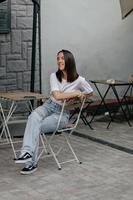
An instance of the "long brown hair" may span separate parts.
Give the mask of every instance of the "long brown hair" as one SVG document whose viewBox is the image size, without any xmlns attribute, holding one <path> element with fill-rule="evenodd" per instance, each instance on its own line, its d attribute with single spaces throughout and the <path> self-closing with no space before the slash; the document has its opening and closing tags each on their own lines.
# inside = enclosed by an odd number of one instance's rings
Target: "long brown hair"
<svg viewBox="0 0 133 200">
<path fill-rule="evenodd" d="M 70 51 L 62 49 L 62 50 L 57 53 L 57 55 L 62 52 L 64 56 L 65 64 L 65 70 L 67 74 L 67 82 L 72 82 L 76 80 L 79 76 L 76 69 L 76 65 L 75 60 L 73 55 Z M 57 79 L 61 82 L 62 82 L 63 74 L 61 70 L 58 70 L 56 73 Z"/>
</svg>

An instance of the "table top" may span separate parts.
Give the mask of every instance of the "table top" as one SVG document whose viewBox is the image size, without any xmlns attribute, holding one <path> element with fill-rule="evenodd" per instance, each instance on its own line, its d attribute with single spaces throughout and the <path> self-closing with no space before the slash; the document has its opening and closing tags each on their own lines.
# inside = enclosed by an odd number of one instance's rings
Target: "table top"
<svg viewBox="0 0 133 200">
<path fill-rule="evenodd" d="M 11 91 L 9 92 L 0 92 L 0 99 L 8 100 L 13 101 L 19 101 L 34 100 L 41 100 L 48 99 L 48 97 L 42 94 L 33 92 L 17 91 Z"/>
<path fill-rule="evenodd" d="M 90 82 L 95 83 L 103 84 L 110 85 L 117 85 L 115 86 L 124 85 L 133 85 L 133 83 L 131 82 L 120 80 L 109 79 L 107 80 L 90 80 Z"/>
</svg>

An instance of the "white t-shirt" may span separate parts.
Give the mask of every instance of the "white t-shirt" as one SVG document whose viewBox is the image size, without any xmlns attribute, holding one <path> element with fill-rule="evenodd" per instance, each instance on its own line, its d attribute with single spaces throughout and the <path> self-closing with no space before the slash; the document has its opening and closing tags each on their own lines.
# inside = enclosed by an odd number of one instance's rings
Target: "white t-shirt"
<svg viewBox="0 0 133 200">
<path fill-rule="evenodd" d="M 62 80 L 62 82 L 59 81 L 56 76 L 56 73 L 52 73 L 50 76 L 50 81 L 51 91 L 50 93 L 54 92 L 52 91 L 68 92 L 72 92 L 76 90 L 79 90 L 84 93 L 89 93 L 93 92 L 93 90 L 90 85 L 85 79 L 84 77 L 80 76 L 74 81 L 72 82 L 71 83 L 66 81 L 67 80 Z M 60 104 L 61 104 L 61 101 L 56 100 L 52 95 L 51 98 L 51 99 L 56 102 Z"/>
</svg>

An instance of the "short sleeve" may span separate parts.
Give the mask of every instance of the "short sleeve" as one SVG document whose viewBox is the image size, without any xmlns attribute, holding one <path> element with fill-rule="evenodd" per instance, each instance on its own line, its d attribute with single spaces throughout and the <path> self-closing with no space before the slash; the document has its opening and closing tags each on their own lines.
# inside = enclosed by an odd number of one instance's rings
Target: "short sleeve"
<svg viewBox="0 0 133 200">
<path fill-rule="evenodd" d="M 58 80 L 55 73 L 52 73 L 50 76 L 50 84 L 51 92 L 55 91 L 59 91 L 59 87 Z"/>
<path fill-rule="evenodd" d="M 94 91 L 93 90 L 89 83 L 85 80 L 86 79 L 82 77 L 81 80 L 80 88 L 82 92 L 90 93 Z"/>
</svg>

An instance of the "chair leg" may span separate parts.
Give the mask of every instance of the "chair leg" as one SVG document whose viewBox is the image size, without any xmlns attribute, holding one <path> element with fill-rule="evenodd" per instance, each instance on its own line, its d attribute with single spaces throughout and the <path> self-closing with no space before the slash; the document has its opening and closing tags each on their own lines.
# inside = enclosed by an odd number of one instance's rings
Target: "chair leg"
<svg viewBox="0 0 133 200">
<path fill-rule="evenodd" d="M 80 164 L 83 162 L 80 162 L 71 144 L 69 139 L 67 138 L 71 136 L 66 136 L 64 133 L 64 136 L 69 147 L 76 161 Z"/>
<path fill-rule="evenodd" d="M 69 159 L 65 161 L 61 162 L 60 163 L 57 157 L 61 152 L 62 148 L 63 149 L 62 145 L 57 152 L 54 152 L 54 150 L 51 143 L 53 140 L 53 139 L 49 141 L 46 137 L 47 136 L 44 136 L 40 135 L 43 146 L 43 148 L 41 152 L 38 157 L 38 161 L 41 157 L 48 157 L 52 156 L 54 159 L 57 165 L 59 170 L 61 170 L 62 166 L 61 168 L 61 165 L 66 163 L 69 162 L 75 161 L 80 164 L 83 162 L 80 162 L 71 144 L 69 139 L 72 132 L 73 132 L 72 130 L 69 134 L 69 136 L 67 132 L 67 136 L 65 132 L 61 132 L 63 133 L 59 136 L 63 136 L 65 139 L 66 143 L 68 146 L 74 158 L 73 159 Z M 50 155 L 46 155 L 42 156 L 44 152 L 45 150 L 45 154 L 46 153 Z M 47 150 L 48 148 L 49 150 L 49 151 Z M 45 143 L 46 141 L 46 145 Z"/>
<path fill-rule="evenodd" d="M 61 149 L 62 148 L 59 149 L 57 153 L 55 153 L 51 145 L 51 141 L 54 139 L 52 138 L 53 139 L 49 141 L 45 135 L 44 134 L 40 134 L 40 139 L 42 143 L 42 147 L 39 148 L 43 148 L 42 149 L 38 157 L 38 162 L 40 158 L 43 157 L 48 157 L 52 156 L 54 159 L 57 165 L 59 170 L 61 169 L 61 166 L 57 158 L 57 155 L 60 153 Z M 42 156 L 44 152 L 48 155 L 46 155 Z"/>
<path fill-rule="evenodd" d="M 58 160 L 54 151 L 53 150 L 53 149 L 50 143 L 48 144 L 49 146 L 49 150 L 50 148 L 51 153 L 54 158 L 59 170 L 61 170 L 61 165 Z"/>
</svg>

